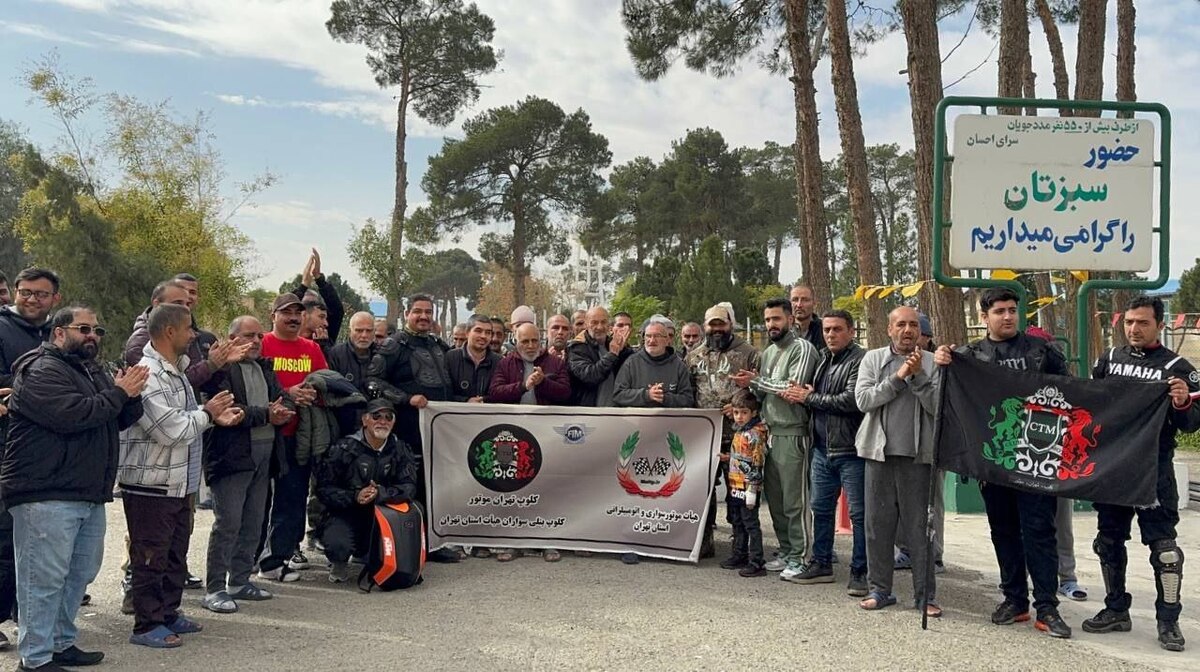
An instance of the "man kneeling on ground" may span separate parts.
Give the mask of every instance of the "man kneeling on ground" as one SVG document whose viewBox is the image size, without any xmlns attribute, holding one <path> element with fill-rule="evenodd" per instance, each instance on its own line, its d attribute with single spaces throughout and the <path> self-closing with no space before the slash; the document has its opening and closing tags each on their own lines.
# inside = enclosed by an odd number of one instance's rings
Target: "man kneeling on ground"
<svg viewBox="0 0 1200 672">
<path fill-rule="evenodd" d="M 385 399 L 371 400 L 361 419 L 361 430 L 336 442 L 317 464 L 317 496 L 326 507 L 328 516 L 323 537 L 326 556 L 331 565 L 329 580 L 336 584 L 350 579 L 349 558 L 366 553 L 369 544 L 375 505 L 413 500 L 416 491 L 410 449 L 392 434 L 395 417 L 395 407 Z"/>
</svg>

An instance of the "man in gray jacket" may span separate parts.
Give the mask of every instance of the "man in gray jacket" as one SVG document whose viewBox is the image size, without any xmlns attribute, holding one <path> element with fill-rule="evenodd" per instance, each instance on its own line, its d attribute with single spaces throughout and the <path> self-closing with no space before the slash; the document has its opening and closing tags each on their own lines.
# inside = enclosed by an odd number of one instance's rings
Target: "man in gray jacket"
<svg viewBox="0 0 1200 672">
<path fill-rule="evenodd" d="M 919 318 L 915 309 L 902 306 L 889 313 L 888 333 L 893 344 L 866 352 L 860 366 L 855 391 L 856 403 L 865 416 L 856 436 L 857 454 L 865 460 L 865 511 L 869 594 L 860 604 L 863 609 L 876 610 L 897 603 L 891 591 L 894 568 L 893 548 L 898 530 L 903 529 L 905 538 L 923 541 L 932 465 L 935 395 L 933 355 L 918 348 Z M 928 544 L 916 542 L 912 548 L 914 596 L 917 605 L 927 590 L 927 613 L 931 618 L 942 614 L 934 599 L 936 593 L 934 576 L 929 570 Z"/>
<path fill-rule="evenodd" d="M 751 389 L 762 403 L 760 414 L 770 430 L 764 476 L 764 491 L 779 544 L 779 557 L 765 565 L 769 571 L 780 571 L 781 580 L 794 581 L 805 572 L 813 536 L 813 526 L 809 498 L 809 451 L 811 446 L 810 413 L 803 404 L 789 401 L 785 396 L 790 385 L 808 385 L 812 383 L 818 358 L 816 347 L 793 333 L 790 305 L 786 298 L 768 300 L 764 307 L 764 320 L 771 343 L 762 354 L 760 371 L 741 370 L 730 377 L 738 386 Z"/>
<path fill-rule="evenodd" d="M 686 408 L 695 407 L 695 398 L 690 374 L 686 364 L 676 356 L 670 342 L 668 326 L 673 326 L 669 319 L 661 315 L 653 315 L 647 322 L 642 331 L 643 347 L 629 358 L 616 376 L 613 399 L 615 406 L 662 408 Z"/>
</svg>

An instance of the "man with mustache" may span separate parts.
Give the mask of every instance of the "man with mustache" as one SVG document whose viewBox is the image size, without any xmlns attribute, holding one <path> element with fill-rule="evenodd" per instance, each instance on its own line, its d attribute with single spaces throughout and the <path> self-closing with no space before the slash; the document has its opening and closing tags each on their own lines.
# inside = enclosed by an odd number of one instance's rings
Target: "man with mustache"
<svg viewBox="0 0 1200 672">
<path fill-rule="evenodd" d="M 586 312 L 586 329 L 578 334 L 567 346 L 567 361 L 572 387 L 572 405 L 595 407 L 612 406 L 613 388 L 616 375 L 623 363 L 634 352 L 628 344 L 630 333 L 628 327 L 613 330 L 610 335 L 608 311 L 597 305 Z"/>
<path fill-rule="evenodd" d="M 819 351 L 825 348 L 826 344 L 823 337 L 821 320 L 816 317 L 815 295 L 811 287 L 803 284 L 798 284 L 790 290 L 789 299 L 792 311 L 793 325 L 793 330 L 796 336 L 808 341 Z"/>
<path fill-rule="evenodd" d="M 890 312 L 888 330 L 892 345 L 870 350 L 862 357 L 855 389 L 855 401 L 865 416 L 856 435 L 857 454 L 866 460 L 864 472 L 866 545 L 869 593 L 859 604 L 865 610 L 877 610 L 897 603 L 891 591 L 894 568 L 893 550 L 898 530 L 903 529 L 906 539 L 923 539 L 933 459 L 933 435 L 936 389 L 933 378 L 934 363 L 932 354 L 918 349 L 919 319 L 916 309 L 902 305 Z M 918 606 L 924 594 L 928 598 L 926 612 L 929 617 L 940 617 L 942 612 L 935 602 L 936 586 L 927 544 L 917 543 L 912 548 L 914 600 Z"/>
<path fill-rule="evenodd" d="M 392 402 L 396 409 L 395 435 L 412 449 L 417 475 L 417 500 L 423 501 L 425 490 L 422 453 L 423 445 L 419 423 L 419 410 L 432 401 L 453 401 L 455 392 L 446 364 L 446 354 L 450 347 L 433 333 L 434 304 L 432 298 L 422 293 L 409 298 L 404 328 L 380 346 L 368 369 L 369 385 L 374 385 L 380 396 Z M 429 554 L 429 559 L 436 562 L 459 562 L 458 554 L 450 549 L 441 549 Z"/>
<path fill-rule="evenodd" d="M 685 350 L 685 356 L 696 348 L 704 338 L 703 330 L 700 325 L 695 322 L 686 322 L 681 329 L 681 340 Z"/>
<path fill-rule="evenodd" d="M 547 321 L 547 350 L 565 363 L 567 345 L 573 336 L 571 324 L 565 315 L 554 314 Z"/>
<path fill-rule="evenodd" d="M 729 376 L 743 370 L 756 371 L 760 368 L 760 356 L 755 348 L 733 333 L 732 329 L 736 321 L 731 303 L 724 302 L 713 306 L 706 311 L 704 318 L 706 333 L 705 340 L 694 347 L 687 355 L 686 361 L 696 395 L 697 408 L 721 409 L 723 416 L 720 448 L 721 456 L 717 479 L 727 481 L 729 457 L 733 433 L 731 400 L 740 389 Z M 709 504 L 700 557 L 713 557 L 713 534 L 716 523 L 716 499 L 714 494 Z M 685 324 L 684 337 L 686 342 L 688 332 Z M 784 567 L 775 567 L 770 571 L 780 571 Z M 727 522 L 731 522 L 727 510 Z"/>
<path fill-rule="evenodd" d="M 134 424 L 142 413 L 141 392 L 149 376 L 145 366 L 133 366 L 112 379 L 95 360 L 104 331 L 91 308 L 73 307 L 60 309 L 51 322 L 51 340 L 15 361 L 15 390 L 9 401 L 9 439 L 0 466 L 0 494 L 14 522 L 20 617 L 20 669 L 97 664 L 104 653 L 84 651 L 75 646 L 78 632 L 74 619 L 88 584 L 95 578 L 102 563 L 106 527 L 105 504 L 111 501 L 119 459 L 119 432 Z"/>
<path fill-rule="evenodd" d="M 279 473 L 274 478 L 267 539 L 259 560 L 259 578 L 281 582 L 297 581 L 300 577 L 289 565 L 304 538 L 307 500 L 312 463 L 299 464 L 296 453 L 298 417 L 293 416 L 281 429 L 284 447 Z M 309 385 L 304 384 L 305 378 L 312 372 L 329 368 L 325 356 L 319 345 L 311 340 L 300 336 L 305 310 L 302 301 L 294 294 L 286 293 L 278 296 L 272 305 L 272 331 L 264 336 L 261 347 L 262 358 L 272 361 L 272 369 L 285 393 L 295 406 L 309 406 L 316 400 L 316 391 Z"/>
<path fill-rule="evenodd" d="M 780 547 L 779 559 L 783 564 L 779 579 L 792 582 L 803 574 L 813 537 L 808 485 L 809 451 L 811 446 L 810 415 L 806 406 L 788 400 L 786 394 L 790 385 L 812 384 L 818 357 L 814 345 L 792 333 L 788 299 L 769 299 L 764 305 L 764 321 L 771 343 L 762 354 L 760 371 L 742 369 L 730 377 L 737 386 L 751 389 L 762 402 L 760 414 L 770 430 L 763 488 Z"/>
</svg>

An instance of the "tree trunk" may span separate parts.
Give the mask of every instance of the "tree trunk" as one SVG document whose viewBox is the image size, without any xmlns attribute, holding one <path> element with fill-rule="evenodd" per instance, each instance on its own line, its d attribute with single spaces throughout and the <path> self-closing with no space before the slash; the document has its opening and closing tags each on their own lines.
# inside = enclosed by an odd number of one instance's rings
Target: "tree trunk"
<svg viewBox="0 0 1200 672">
<path fill-rule="evenodd" d="M 397 106 L 397 121 L 395 147 L 395 191 L 390 233 L 390 244 L 395 286 L 402 289 L 404 282 L 404 272 L 401 262 L 404 225 L 406 209 L 407 167 L 405 156 L 406 136 L 406 116 L 408 101 L 407 86 L 402 86 L 402 90 Z M 387 296 L 387 319 L 389 323 L 398 324 L 401 308 L 402 296 Z"/>
<path fill-rule="evenodd" d="M 1024 75 L 1027 62 L 1030 56 L 1028 20 L 1025 0 L 1002 0 L 998 68 L 998 95 L 1002 97 L 1017 98 L 1021 97 L 1024 86 Z M 1020 109 L 1011 107 L 1007 108 L 1002 107 L 998 110 L 1003 114 L 1020 114 Z"/>
<path fill-rule="evenodd" d="M 1116 97 L 1118 101 L 1132 102 L 1137 100 L 1135 81 L 1135 38 L 1136 10 L 1132 0 L 1117 0 L 1117 40 Z M 1114 290 L 1112 297 L 1112 308 L 1114 312 L 1123 311 L 1133 297 L 1133 293 L 1128 290 Z M 1122 327 L 1113 329 L 1112 341 L 1114 346 L 1120 347 L 1129 344 Z M 1132 112 L 1117 112 L 1117 118 L 1133 118 Z"/>
<path fill-rule="evenodd" d="M 789 52 L 793 72 L 790 78 L 793 85 L 796 110 L 796 141 L 793 146 L 796 164 L 797 204 L 801 220 L 799 231 L 801 243 L 804 280 L 812 289 L 818 310 L 826 310 L 832 306 L 831 276 L 828 271 L 829 265 L 828 253 L 825 246 L 826 230 L 821 190 L 822 176 L 817 109 L 813 76 L 814 61 L 811 51 L 808 26 L 809 6 L 808 0 L 785 0 L 785 11 Z"/>
<path fill-rule="evenodd" d="M 1051 59 L 1054 76 L 1055 97 L 1060 100 L 1070 100 L 1070 92 L 1069 79 L 1061 36 L 1052 14 L 1047 0 L 1035 0 L 1036 11 L 1044 31 Z M 1064 110 L 1063 117 L 1070 111 Z"/>
<path fill-rule="evenodd" d="M 514 225 L 512 237 L 512 249 L 513 257 L 509 268 L 511 273 L 513 284 L 513 308 L 526 304 L 525 278 L 530 274 L 526 257 L 527 247 L 526 242 L 525 219 L 522 206 L 518 203 L 514 208 L 512 213 Z"/>
<path fill-rule="evenodd" d="M 871 194 L 865 145 L 857 93 L 845 0 L 828 0 L 826 16 L 831 50 L 832 77 L 841 142 L 843 161 L 847 179 L 850 215 L 853 225 L 859 284 L 882 285 L 882 272 L 879 254 L 880 246 L 871 204 Z M 867 303 L 867 343 L 870 348 L 882 347 L 888 342 L 885 304 L 879 299 L 869 299 Z"/>
<path fill-rule="evenodd" d="M 1103 93 L 1103 74 L 1107 0 L 1080 0 L 1076 70 L 1075 100 L 1100 100 Z M 1100 349 L 1103 321 L 1096 318 L 1096 296 L 1093 292 L 1088 298 L 1086 313 L 1090 325 L 1085 343 L 1084 359 L 1089 362 Z M 1072 299 L 1070 306 L 1072 312 L 1068 317 L 1068 335 L 1073 344 L 1079 343 L 1076 319 L 1078 308 L 1077 295 L 1080 283 L 1072 277 L 1067 277 L 1067 296 Z M 1074 110 L 1073 116 L 1100 117 L 1100 111 Z"/>
<path fill-rule="evenodd" d="M 900 5 L 907 47 L 907 60 L 915 147 L 914 180 L 916 196 L 918 272 L 928 273 L 935 253 L 940 255 L 947 275 L 958 273 L 949 267 L 946 250 L 933 250 L 933 227 L 932 206 L 934 194 L 933 174 L 934 154 L 934 125 L 936 106 L 943 96 L 936 0 L 907 0 Z M 922 289 L 922 305 L 928 307 L 937 343 L 962 344 L 966 342 L 966 327 L 961 294 L 958 289 L 938 287 L 929 282 Z"/>
<path fill-rule="evenodd" d="M 775 277 L 777 282 L 780 280 L 779 276 L 781 264 L 781 256 L 784 243 L 785 235 L 781 232 L 773 243 L 774 248 L 773 259 L 773 277 Z"/>
</svg>

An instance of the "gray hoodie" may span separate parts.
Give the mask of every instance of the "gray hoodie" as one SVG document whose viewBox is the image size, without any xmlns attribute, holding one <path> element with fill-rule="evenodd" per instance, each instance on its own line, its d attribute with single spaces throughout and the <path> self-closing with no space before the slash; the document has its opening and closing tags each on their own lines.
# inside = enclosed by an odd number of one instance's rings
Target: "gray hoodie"
<svg viewBox="0 0 1200 672">
<path fill-rule="evenodd" d="M 642 348 L 628 358 L 617 374 L 614 389 L 614 405 L 626 407 L 649 407 L 688 408 L 695 407 L 695 397 L 688 366 L 677 356 L 672 348 L 668 347 L 665 353 L 657 357 L 652 357 Z M 662 383 L 664 388 L 664 398 L 662 403 L 650 400 L 648 388 L 655 383 Z"/>
</svg>

